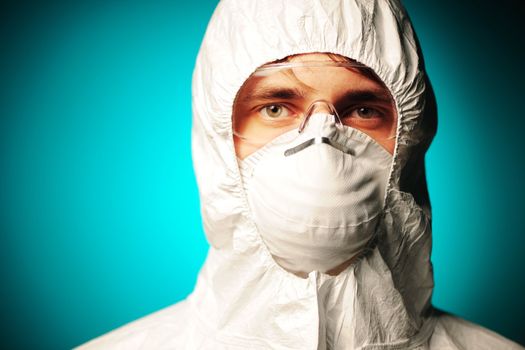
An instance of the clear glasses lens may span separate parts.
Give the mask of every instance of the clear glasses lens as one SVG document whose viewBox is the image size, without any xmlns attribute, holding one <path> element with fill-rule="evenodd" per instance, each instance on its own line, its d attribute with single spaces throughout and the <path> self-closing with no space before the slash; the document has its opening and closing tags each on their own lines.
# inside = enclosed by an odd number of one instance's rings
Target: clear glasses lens
<svg viewBox="0 0 525 350">
<path fill-rule="evenodd" d="M 395 114 L 394 105 L 388 90 L 370 68 L 350 62 L 287 62 L 263 66 L 254 72 L 247 80 L 238 93 L 233 110 L 233 131 L 235 136 L 247 142 L 259 145 L 263 145 L 293 130 L 297 136 L 307 125 L 310 116 L 316 113 L 324 113 L 334 115 L 334 122 L 339 125 L 346 125 L 359 129 L 373 137 L 391 137 L 395 126 Z M 288 143 L 291 138 L 285 138 Z"/>
</svg>

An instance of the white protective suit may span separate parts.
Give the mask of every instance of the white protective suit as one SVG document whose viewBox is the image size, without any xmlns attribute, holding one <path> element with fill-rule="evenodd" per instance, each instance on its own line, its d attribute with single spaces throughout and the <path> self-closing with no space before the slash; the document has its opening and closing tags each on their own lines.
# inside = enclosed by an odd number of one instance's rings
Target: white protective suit
<svg viewBox="0 0 525 350">
<path fill-rule="evenodd" d="M 193 158 L 200 191 L 205 232 L 211 246 L 194 291 L 186 300 L 129 324 L 83 345 L 81 349 L 441 349 L 524 349 L 518 345 L 488 330 L 433 308 L 431 304 L 433 285 L 430 208 L 424 173 L 424 154 L 435 132 L 436 111 L 433 93 L 425 76 L 421 54 L 407 14 L 397 0 L 223 0 L 219 4 L 209 24 L 197 61 L 193 78 Z M 377 243 L 368 254 L 336 276 L 313 271 L 304 279 L 286 271 L 275 262 L 258 233 L 252 220 L 242 184 L 232 138 L 232 106 L 236 95 L 243 83 L 258 66 L 293 54 L 330 52 L 351 58 L 372 68 L 392 93 L 398 113 L 397 142 L 389 178 L 385 203 L 377 233 Z"/>
</svg>

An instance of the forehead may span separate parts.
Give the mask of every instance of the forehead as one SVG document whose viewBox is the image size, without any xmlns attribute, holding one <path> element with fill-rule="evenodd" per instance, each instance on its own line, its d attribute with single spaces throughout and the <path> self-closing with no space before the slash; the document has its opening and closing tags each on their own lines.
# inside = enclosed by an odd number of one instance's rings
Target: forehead
<svg viewBox="0 0 525 350">
<path fill-rule="evenodd" d="M 371 69 L 364 67 L 348 67 L 334 66 L 333 62 L 352 62 L 342 56 L 322 54 L 306 54 L 290 58 L 285 62 L 303 64 L 303 66 L 284 67 L 267 71 L 257 72 L 249 77 L 237 95 L 242 99 L 256 97 L 265 91 L 278 89 L 289 90 L 294 90 L 305 97 L 312 94 L 322 94 L 328 97 L 346 93 L 350 90 L 365 90 L 384 93 L 387 89 Z M 325 63 L 333 65 L 323 65 Z"/>
</svg>

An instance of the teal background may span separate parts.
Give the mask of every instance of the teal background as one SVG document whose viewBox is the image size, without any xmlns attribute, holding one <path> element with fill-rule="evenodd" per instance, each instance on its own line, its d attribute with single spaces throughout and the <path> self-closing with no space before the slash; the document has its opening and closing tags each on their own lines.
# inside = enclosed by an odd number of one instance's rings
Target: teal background
<svg viewBox="0 0 525 350">
<path fill-rule="evenodd" d="M 2 2 L 0 13 L 0 181 L 1 348 L 20 349 L 63 349 L 75 346 L 127 322 L 183 299 L 192 289 L 207 249 L 199 214 L 198 193 L 192 170 L 190 147 L 191 107 L 191 75 L 196 54 L 216 1 L 177 3 L 173 1 L 109 1 Z M 405 1 L 419 36 L 438 101 L 440 129 L 427 157 L 429 187 L 433 205 L 435 286 L 434 304 L 525 344 L 525 259 L 524 188 L 522 182 L 525 163 L 523 140 L 525 121 L 523 110 L 523 11 L 519 12 L 518 1 L 479 2 L 473 7 L 448 0 L 418 1 Z"/>
</svg>

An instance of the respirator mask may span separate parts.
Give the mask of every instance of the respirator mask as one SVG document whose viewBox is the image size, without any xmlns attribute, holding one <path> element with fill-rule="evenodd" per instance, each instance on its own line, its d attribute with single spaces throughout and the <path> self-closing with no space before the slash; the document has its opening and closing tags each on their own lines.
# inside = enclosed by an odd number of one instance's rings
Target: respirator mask
<svg viewBox="0 0 525 350">
<path fill-rule="evenodd" d="M 233 131 L 237 146 L 250 150 L 249 155 L 239 160 L 241 176 L 252 218 L 263 241 L 277 263 L 290 272 L 304 274 L 315 270 L 325 273 L 356 257 L 372 244 L 382 211 L 392 156 L 377 140 L 378 133 L 373 134 L 371 124 L 381 128 L 387 123 L 388 134 L 383 135 L 391 139 L 395 133 L 395 113 L 390 95 L 385 96 L 360 81 L 370 81 L 362 72 L 367 67 L 351 62 L 290 62 L 266 65 L 258 69 L 245 83 L 237 96 L 233 117 Z M 327 95 L 332 100 L 324 99 L 309 99 Z M 360 130 L 358 125 L 368 125 L 369 129 Z M 338 87 L 342 78 L 344 89 Z"/>
</svg>

